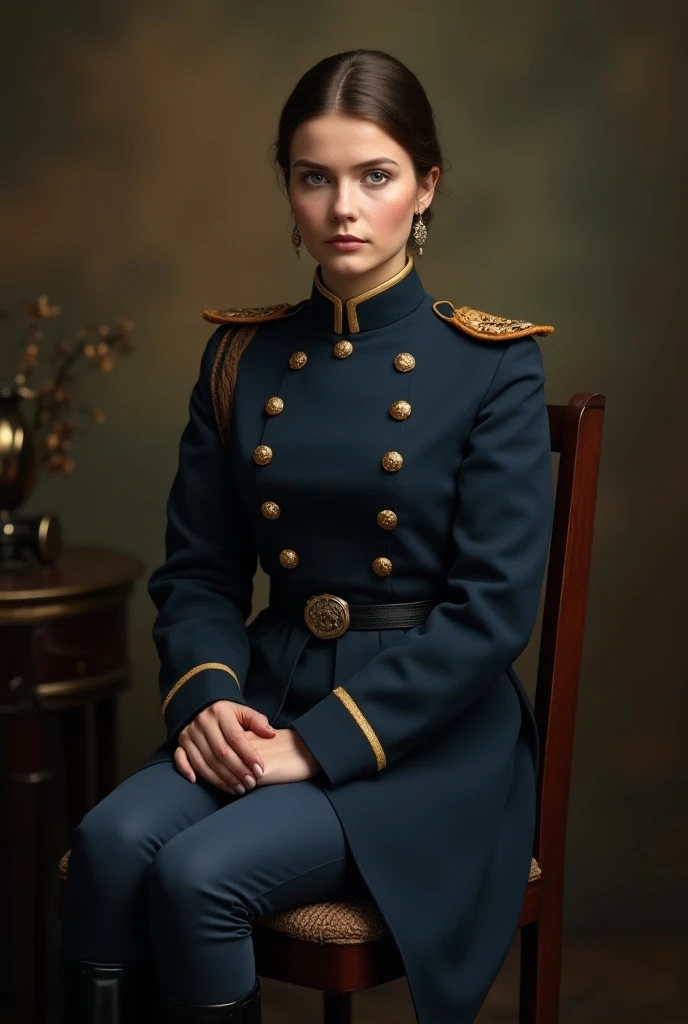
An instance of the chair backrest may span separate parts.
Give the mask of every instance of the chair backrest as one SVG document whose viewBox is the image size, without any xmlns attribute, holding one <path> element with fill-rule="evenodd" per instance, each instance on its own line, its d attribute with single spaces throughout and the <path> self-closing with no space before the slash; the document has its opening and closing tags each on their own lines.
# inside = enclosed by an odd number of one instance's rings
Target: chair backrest
<svg viewBox="0 0 688 1024">
<path fill-rule="evenodd" d="M 552 452 L 560 454 L 545 592 L 534 707 L 541 743 L 541 757 L 538 783 L 537 818 L 534 854 L 548 879 L 555 885 L 562 881 L 576 708 L 583 646 L 605 402 L 604 394 L 578 393 L 565 405 L 548 405 Z"/>
</svg>

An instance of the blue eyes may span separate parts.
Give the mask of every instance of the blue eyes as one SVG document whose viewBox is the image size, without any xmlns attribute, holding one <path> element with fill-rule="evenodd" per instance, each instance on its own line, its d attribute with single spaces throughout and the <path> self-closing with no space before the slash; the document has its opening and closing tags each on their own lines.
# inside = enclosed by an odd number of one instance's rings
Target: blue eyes
<svg viewBox="0 0 688 1024">
<path fill-rule="evenodd" d="M 384 185 L 391 176 L 386 172 L 379 170 L 372 170 L 365 176 L 374 175 L 383 175 L 383 181 L 370 183 L 376 186 Z M 315 187 L 317 187 L 317 183 L 307 182 L 307 179 L 317 175 L 324 177 L 323 172 L 309 172 L 301 176 L 301 181 L 305 183 L 310 184 Z"/>
</svg>

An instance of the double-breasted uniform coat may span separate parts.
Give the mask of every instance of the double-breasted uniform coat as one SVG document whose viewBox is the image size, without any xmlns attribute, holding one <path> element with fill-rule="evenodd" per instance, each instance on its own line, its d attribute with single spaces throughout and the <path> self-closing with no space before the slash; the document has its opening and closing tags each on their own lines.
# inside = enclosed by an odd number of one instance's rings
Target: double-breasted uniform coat
<svg viewBox="0 0 688 1024">
<path fill-rule="evenodd" d="M 385 283 L 345 303 L 327 290 L 316 267 L 310 297 L 295 305 L 205 311 L 206 320 L 218 324 L 202 356 L 168 505 L 167 557 L 147 585 L 159 612 L 152 631 L 160 656 L 160 691 L 167 738 L 147 763 L 170 758 L 182 727 L 211 702 L 228 698 L 265 713 L 273 727 L 295 729 L 321 765 L 317 778 L 341 821 L 353 858 L 399 947 L 419 1024 L 467 1024 L 474 1019 L 514 939 L 531 865 L 539 746 L 532 705 L 512 666 L 533 631 L 545 569 L 553 510 L 552 474 L 542 355 L 536 336 L 553 328 L 494 316 L 429 296 L 409 255 L 404 269 Z M 348 605 L 433 601 L 425 622 L 411 627 L 347 628 Z M 250 622 L 253 578 L 258 561 L 270 579 L 270 604 Z"/>
</svg>

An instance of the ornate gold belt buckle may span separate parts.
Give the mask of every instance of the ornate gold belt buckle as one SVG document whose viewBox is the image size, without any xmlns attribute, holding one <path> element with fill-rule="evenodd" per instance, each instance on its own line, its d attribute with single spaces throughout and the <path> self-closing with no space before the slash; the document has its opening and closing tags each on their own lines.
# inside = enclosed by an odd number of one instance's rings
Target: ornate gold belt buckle
<svg viewBox="0 0 688 1024">
<path fill-rule="evenodd" d="M 307 626 L 313 634 L 322 639 L 334 639 L 340 637 L 348 628 L 350 619 L 348 603 L 343 599 L 333 594 L 326 593 L 310 597 L 307 601 L 304 610 L 304 618 Z"/>
</svg>

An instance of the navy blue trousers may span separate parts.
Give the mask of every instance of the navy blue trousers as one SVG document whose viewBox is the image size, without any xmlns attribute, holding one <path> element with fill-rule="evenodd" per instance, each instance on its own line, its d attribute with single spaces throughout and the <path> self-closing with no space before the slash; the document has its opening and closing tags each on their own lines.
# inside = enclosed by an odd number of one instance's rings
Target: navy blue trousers
<svg viewBox="0 0 688 1024">
<path fill-rule="evenodd" d="M 183 778 L 171 761 L 141 768 L 86 814 L 74 834 L 68 873 L 62 944 L 65 955 L 98 962 L 120 962 L 151 957 L 163 994 L 186 1002 L 206 1004 L 230 1002 L 244 996 L 256 982 L 252 938 L 252 919 L 289 907 L 321 901 L 371 897 L 356 866 L 333 807 L 315 780 L 257 787 L 236 798 L 198 777 L 195 784 Z"/>
</svg>

